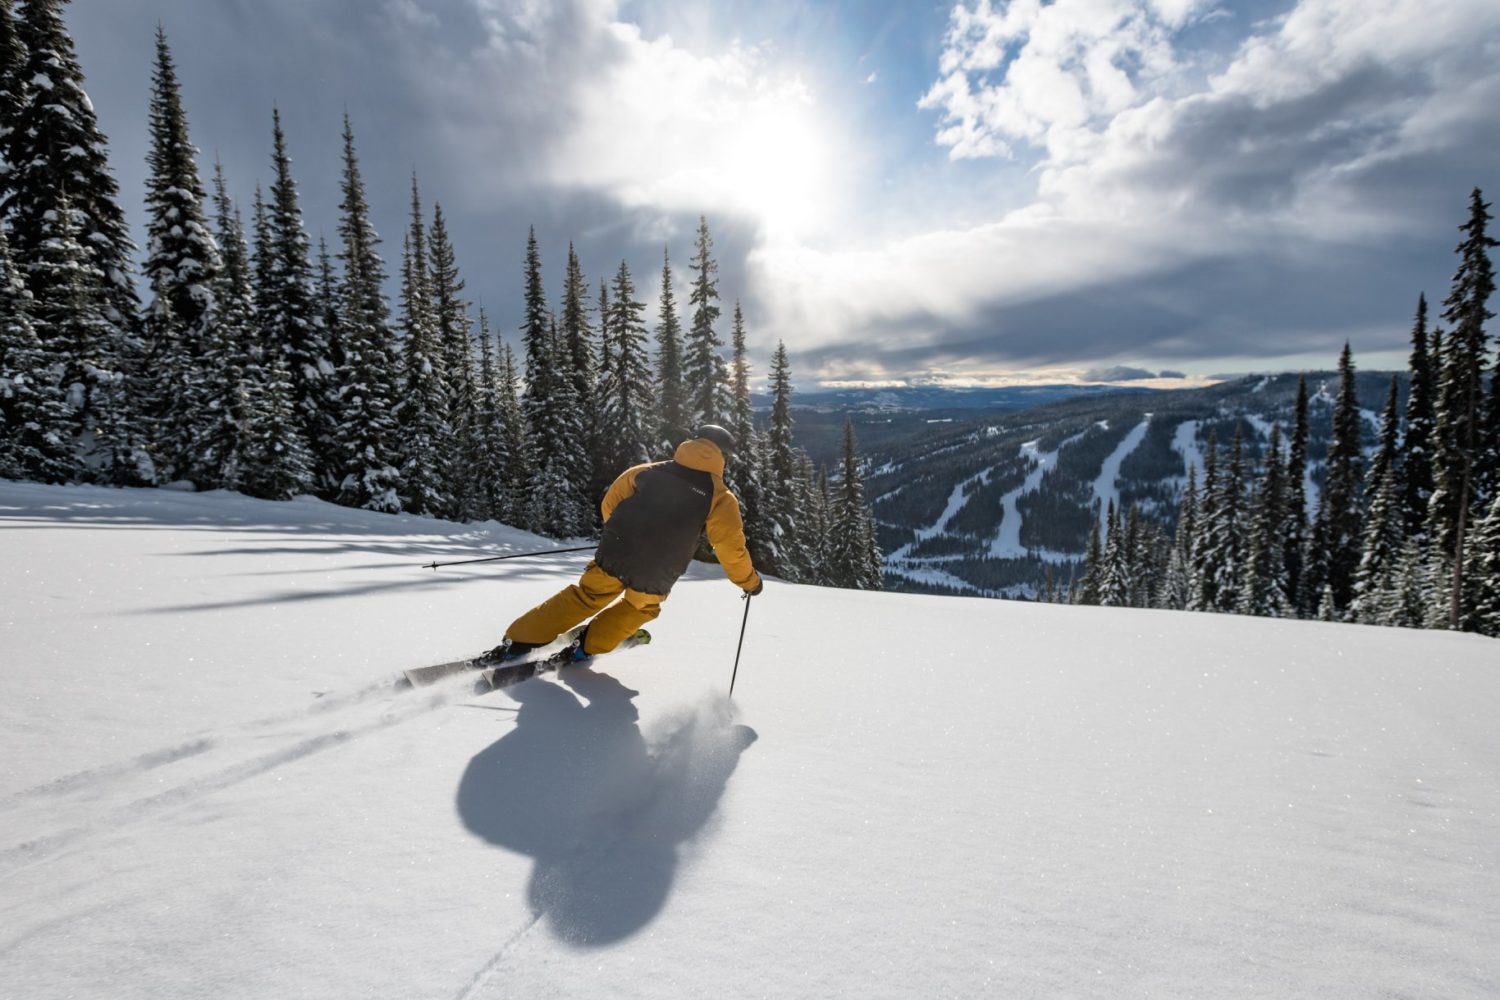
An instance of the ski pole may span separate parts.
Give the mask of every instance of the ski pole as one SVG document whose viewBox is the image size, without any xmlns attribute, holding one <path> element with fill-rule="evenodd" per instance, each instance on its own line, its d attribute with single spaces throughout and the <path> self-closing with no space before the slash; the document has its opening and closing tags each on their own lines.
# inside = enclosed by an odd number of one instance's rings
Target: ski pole
<svg viewBox="0 0 1500 1000">
<path fill-rule="evenodd" d="M 434 562 L 423 567 L 435 570 L 442 567 L 525 558 L 547 555 L 591 551 L 597 548 L 597 544 L 586 546 L 538 551 L 440 563 Z"/>
<path fill-rule="evenodd" d="M 729 692 L 729 698 L 732 698 L 744 638 L 750 605 L 751 596 L 748 592 L 744 594 L 745 608 L 736 654 Z"/>
</svg>

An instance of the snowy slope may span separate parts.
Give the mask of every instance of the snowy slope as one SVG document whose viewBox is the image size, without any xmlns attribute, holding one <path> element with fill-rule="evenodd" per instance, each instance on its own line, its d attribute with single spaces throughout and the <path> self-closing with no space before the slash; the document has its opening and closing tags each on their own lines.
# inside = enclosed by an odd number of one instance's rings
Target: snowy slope
<svg viewBox="0 0 1500 1000">
<path fill-rule="evenodd" d="M 651 647 L 479 698 L 460 685 L 398 693 L 388 683 L 400 668 L 486 647 L 515 612 L 550 593 L 582 565 L 576 557 L 428 572 L 430 559 L 550 544 L 515 531 L 351 512 L 310 501 L 271 505 L 230 495 L 0 485 L 0 997 L 978 997 L 1492 997 L 1500 994 L 1500 645 L 1477 637 L 1223 617 L 820 590 L 773 583 L 753 603 L 734 705 L 724 700 L 743 603 L 712 567 L 697 568 L 670 598 Z"/>
</svg>

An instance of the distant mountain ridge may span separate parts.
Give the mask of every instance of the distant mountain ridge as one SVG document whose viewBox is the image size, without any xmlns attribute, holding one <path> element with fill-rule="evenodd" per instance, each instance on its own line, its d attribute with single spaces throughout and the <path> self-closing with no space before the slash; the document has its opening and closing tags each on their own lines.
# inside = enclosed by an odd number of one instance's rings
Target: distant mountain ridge
<svg viewBox="0 0 1500 1000">
<path fill-rule="evenodd" d="M 1202 473 L 1203 456 L 1213 438 L 1225 449 L 1239 430 L 1248 468 L 1260 468 L 1273 423 L 1290 429 L 1298 373 L 1246 376 L 1205 388 L 1164 391 L 1119 390 L 1090 392 L 1006 412 L 1002 403 L 981 412 L 950 404 L 941 409 L 881 410 L 878 395 L 847 397 L 838 421 L 853 418 L 868 465 L 866 489 L 873 506 L 886 563 L 888 589 L 1028 598 L 1039 594 L 1050 578 L 1062 585 L 1079 572 L 1095 515 L 1113 501 L 1122 512 L 1136 505 L 1143 516 L 1172 531 L 1189 462 Z M 1314 507 L 1328 445 L 1336 372 L 1306 372 L 1310 397 L 1309 506 Z M 1389 388 L 1390 372 L 1361 372 L 1355 380 L 1368 445 L 1373 445 L 1377 409 Z M 1022 390 L 992 390 L 989 399 L 1017 403 L 1030 397 Z M 944 397 L 920 391 L 892 397 L 915 403 Z M 1407 377 L 1397 374 L 1404 407 Z"/>
</svg>

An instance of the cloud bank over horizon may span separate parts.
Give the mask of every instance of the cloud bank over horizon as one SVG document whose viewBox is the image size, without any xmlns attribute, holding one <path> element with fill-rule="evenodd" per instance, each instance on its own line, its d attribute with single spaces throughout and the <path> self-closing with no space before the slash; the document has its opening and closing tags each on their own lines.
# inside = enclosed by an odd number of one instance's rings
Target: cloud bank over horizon
<svg viewBox="0 0 1500 1000">
<path fill-rule="evenodd" d="M 758 367 L 783 338 L 803 379 L 914 380 L 933 372 L 1103 371 L 1115 366 L 1196 373 L 1328 363 L 1346 338 L 1376 363 L 1399 357 L 1418 292 L 1442 299 L 1469 189 L 1500 185 L 1500 6 L 1481 0 L 1301 0 L 1231 9 L 1205 0 L 965 0 L 948 11 L 918 12 L 894 1 L 820 12 L 773 0 L 753 11 L 652 0 L 412 0 L 121 1 L 74 5 L 67 11 L 126 195 L 142 190 L 150 32 L 161 19 L 179 63 L 196 144 L 221 157 L 241 200 L 268 171 L 270 104 L 281 103 L 313 236 L 336 226 L 339 116 L 349 107 L 389 260 L 413 168 L 449 218 L 470 294 L 508 334 L 520 316 L 520 264 L 527 225 L 536 224 L 554 295 L 569 240 L 595 282 L 627 259 L 653 322 L 662 250 L 669 247 L 682 294 L 693 226 L 706 214 L 714 234 L 726 314 L 741 298 Z"/>
</svg>

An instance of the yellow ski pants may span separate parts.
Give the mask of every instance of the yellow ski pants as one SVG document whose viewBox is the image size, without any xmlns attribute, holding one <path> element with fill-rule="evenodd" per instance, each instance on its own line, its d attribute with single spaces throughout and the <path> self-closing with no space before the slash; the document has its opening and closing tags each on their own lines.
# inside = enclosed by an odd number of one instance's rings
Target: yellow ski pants
<svg viewBox="0 0 1500 1000">
<path fill-rule="evenodd" d="M 514 641 L 542 645 L 548 643 L 577 624 L 593 617 L 586 634 L 584 652 L 590 655 L 608 653 L 645 624 L 659 616 L 664 595 L 648 594 L 628 588 L 619 580 L 604 571 L 591 561 L 579 580 L 521 616 L 506 630 L 506 637 Z"/>
</svg>

